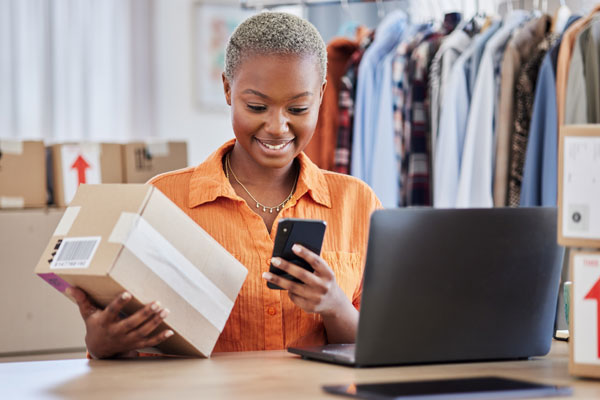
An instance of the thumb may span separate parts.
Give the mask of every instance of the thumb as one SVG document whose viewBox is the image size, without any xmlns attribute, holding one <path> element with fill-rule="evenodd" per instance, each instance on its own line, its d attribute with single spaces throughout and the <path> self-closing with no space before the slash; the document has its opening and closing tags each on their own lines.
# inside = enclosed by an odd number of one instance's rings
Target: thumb
<svg viewBox="0 0 600 400">
<path fill-rule="evenodd" d="M 93 314 L 98 311 L 98 308 L 93 305 L 84 291 L 80 289 L 75 287 L 71 287 L 66 290 L 66 293 L 75 300 L 79 308 L 80 313 L 84 320 L 86 320 Z"/>
</svg>

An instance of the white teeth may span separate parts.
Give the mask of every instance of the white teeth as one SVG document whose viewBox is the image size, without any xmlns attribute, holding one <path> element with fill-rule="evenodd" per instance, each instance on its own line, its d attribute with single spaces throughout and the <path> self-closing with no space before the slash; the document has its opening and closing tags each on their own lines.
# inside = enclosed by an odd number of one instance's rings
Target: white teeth
<svg viewBox="0 0 600 400">
<path fill-rule="evenodd" d="M 281 149 L 286 145 L 290 142 L 283 143 L 278 145 L 272 145 L 262 142 L 260 143 L 264 145 L 264 146 L 272 150 L 277 150 Z"/>
</svg>

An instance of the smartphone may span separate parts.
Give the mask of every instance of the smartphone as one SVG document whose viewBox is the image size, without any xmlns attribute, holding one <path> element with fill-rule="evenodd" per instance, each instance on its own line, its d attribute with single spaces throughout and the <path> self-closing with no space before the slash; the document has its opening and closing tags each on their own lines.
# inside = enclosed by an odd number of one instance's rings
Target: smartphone
<svg viewBox="0 0 600 400">
<path fill-rule="evenodd" d="M 311 272 L 314 272 L 313 268 L 303 259 L 295 255 L 292 250 L 293 244 L 299 244 L 303 246 L 317 254 L 320 254 L 326 226 L 326 222 L 321 220 L 299 219 L 288 218 L 279 220 L 272 257 L 279 257 L 295 264 Z M 271 264 L 269 272 L 271 273 L 299 283 L 304 283 Z M 267 286 L 272 289 L 282 290 L 282 288 L 268 281 Z"/>
<path fill-rule="evenodd" d="M 353 398 L 389 400 L 398 399 L 442 399 L 446 400 L 453 399 L 493 399 L 560 396 L 569 396 L 572 392 L 571 388 L 553 385 L 548 385 L 497 377 L 477 377 L 475 378 L 466 378 L 418 381 L 413 381 L 370 384 L 356 384 L 332 386 L 323 386 L 323 390 L 328 393 L 342 395 Z"/>
</svg>

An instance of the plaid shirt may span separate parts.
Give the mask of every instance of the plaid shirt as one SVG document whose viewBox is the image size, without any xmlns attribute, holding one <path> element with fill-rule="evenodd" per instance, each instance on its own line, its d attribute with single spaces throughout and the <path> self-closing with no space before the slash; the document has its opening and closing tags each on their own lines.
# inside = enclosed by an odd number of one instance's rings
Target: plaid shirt
<svg viewBox="0 0 600 400">
<path fill-rule="evenodd" d="M 406 179 L 403 174 L 402 162 L 404 158 L 410 134 L 411 123 L 410 122 L 412 115 L 410 108 L 411 101 L 410 97 L 412 93 L 411 88 L 411 81 L 408 76 L 409 72 L 409 63 L 412 52 L 424 39 L 431 31 L 431 24 L 419 25 L 415 34 L 409 39 L 400 43 L 397 47 L 392 61 L 393 99 L 394 138 L 399 181 L 398 184 L 400 207 L 406 204 L 406 197 L 403 183 Z"/>
<path fill-rule="evenodd" d="M 431 129 L 429 99 L 429 76 L 431 63 L 445 35 L 453 31 L 460 20 L 460 14 L 453 13 L 446 15 L 443 27 L 439 30 L 426 35 L 419 45 L 411 52 L 407 75 L 410 84 L 409 96 L 405 98 L 404 113 L 404 129 L 402 133 L 403 141 L 401 158 L 401 178 L 404 183 L 400 186 L 401 194 L 401 205 L 412 206 L 428 206 L 432 204 L 431 181 Z"/>
<path fill-rule="evenodd" d="M 339 116 L 336 148 L 334 155 L 334 171 L 345 174 L 349 174 L 351 157 L 352 138 L 354 115 L 354 102 L 356 94 L 356 85 L 359 65 L 365 51 L 372 42 L 374 38 L 374 32 L 370 32 L 361 42 L 358 49 L 353 53 L 348 62 L 347 70 L 345 74 L 341 79 L 338 97 L 338 110 Z"/>
</svg>

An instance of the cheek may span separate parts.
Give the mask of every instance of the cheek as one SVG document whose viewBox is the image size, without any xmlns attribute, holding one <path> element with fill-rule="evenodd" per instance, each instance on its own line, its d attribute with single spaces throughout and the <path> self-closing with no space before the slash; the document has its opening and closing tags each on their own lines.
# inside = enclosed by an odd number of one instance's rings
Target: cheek
<svg viewBox="0 0 600 400">
<path fill-rule="evenodd" d="M 237 110 L 232 107 L 231 111 L 232 127 L 234 132 L 236 136 L 243 136 L 254 133 L 255 131 L 259 129 L 261 123 L 256 117 L 256 115 L 246 112 L 242 108 L 240 111 L 239 107 Z"/>
</svg>

